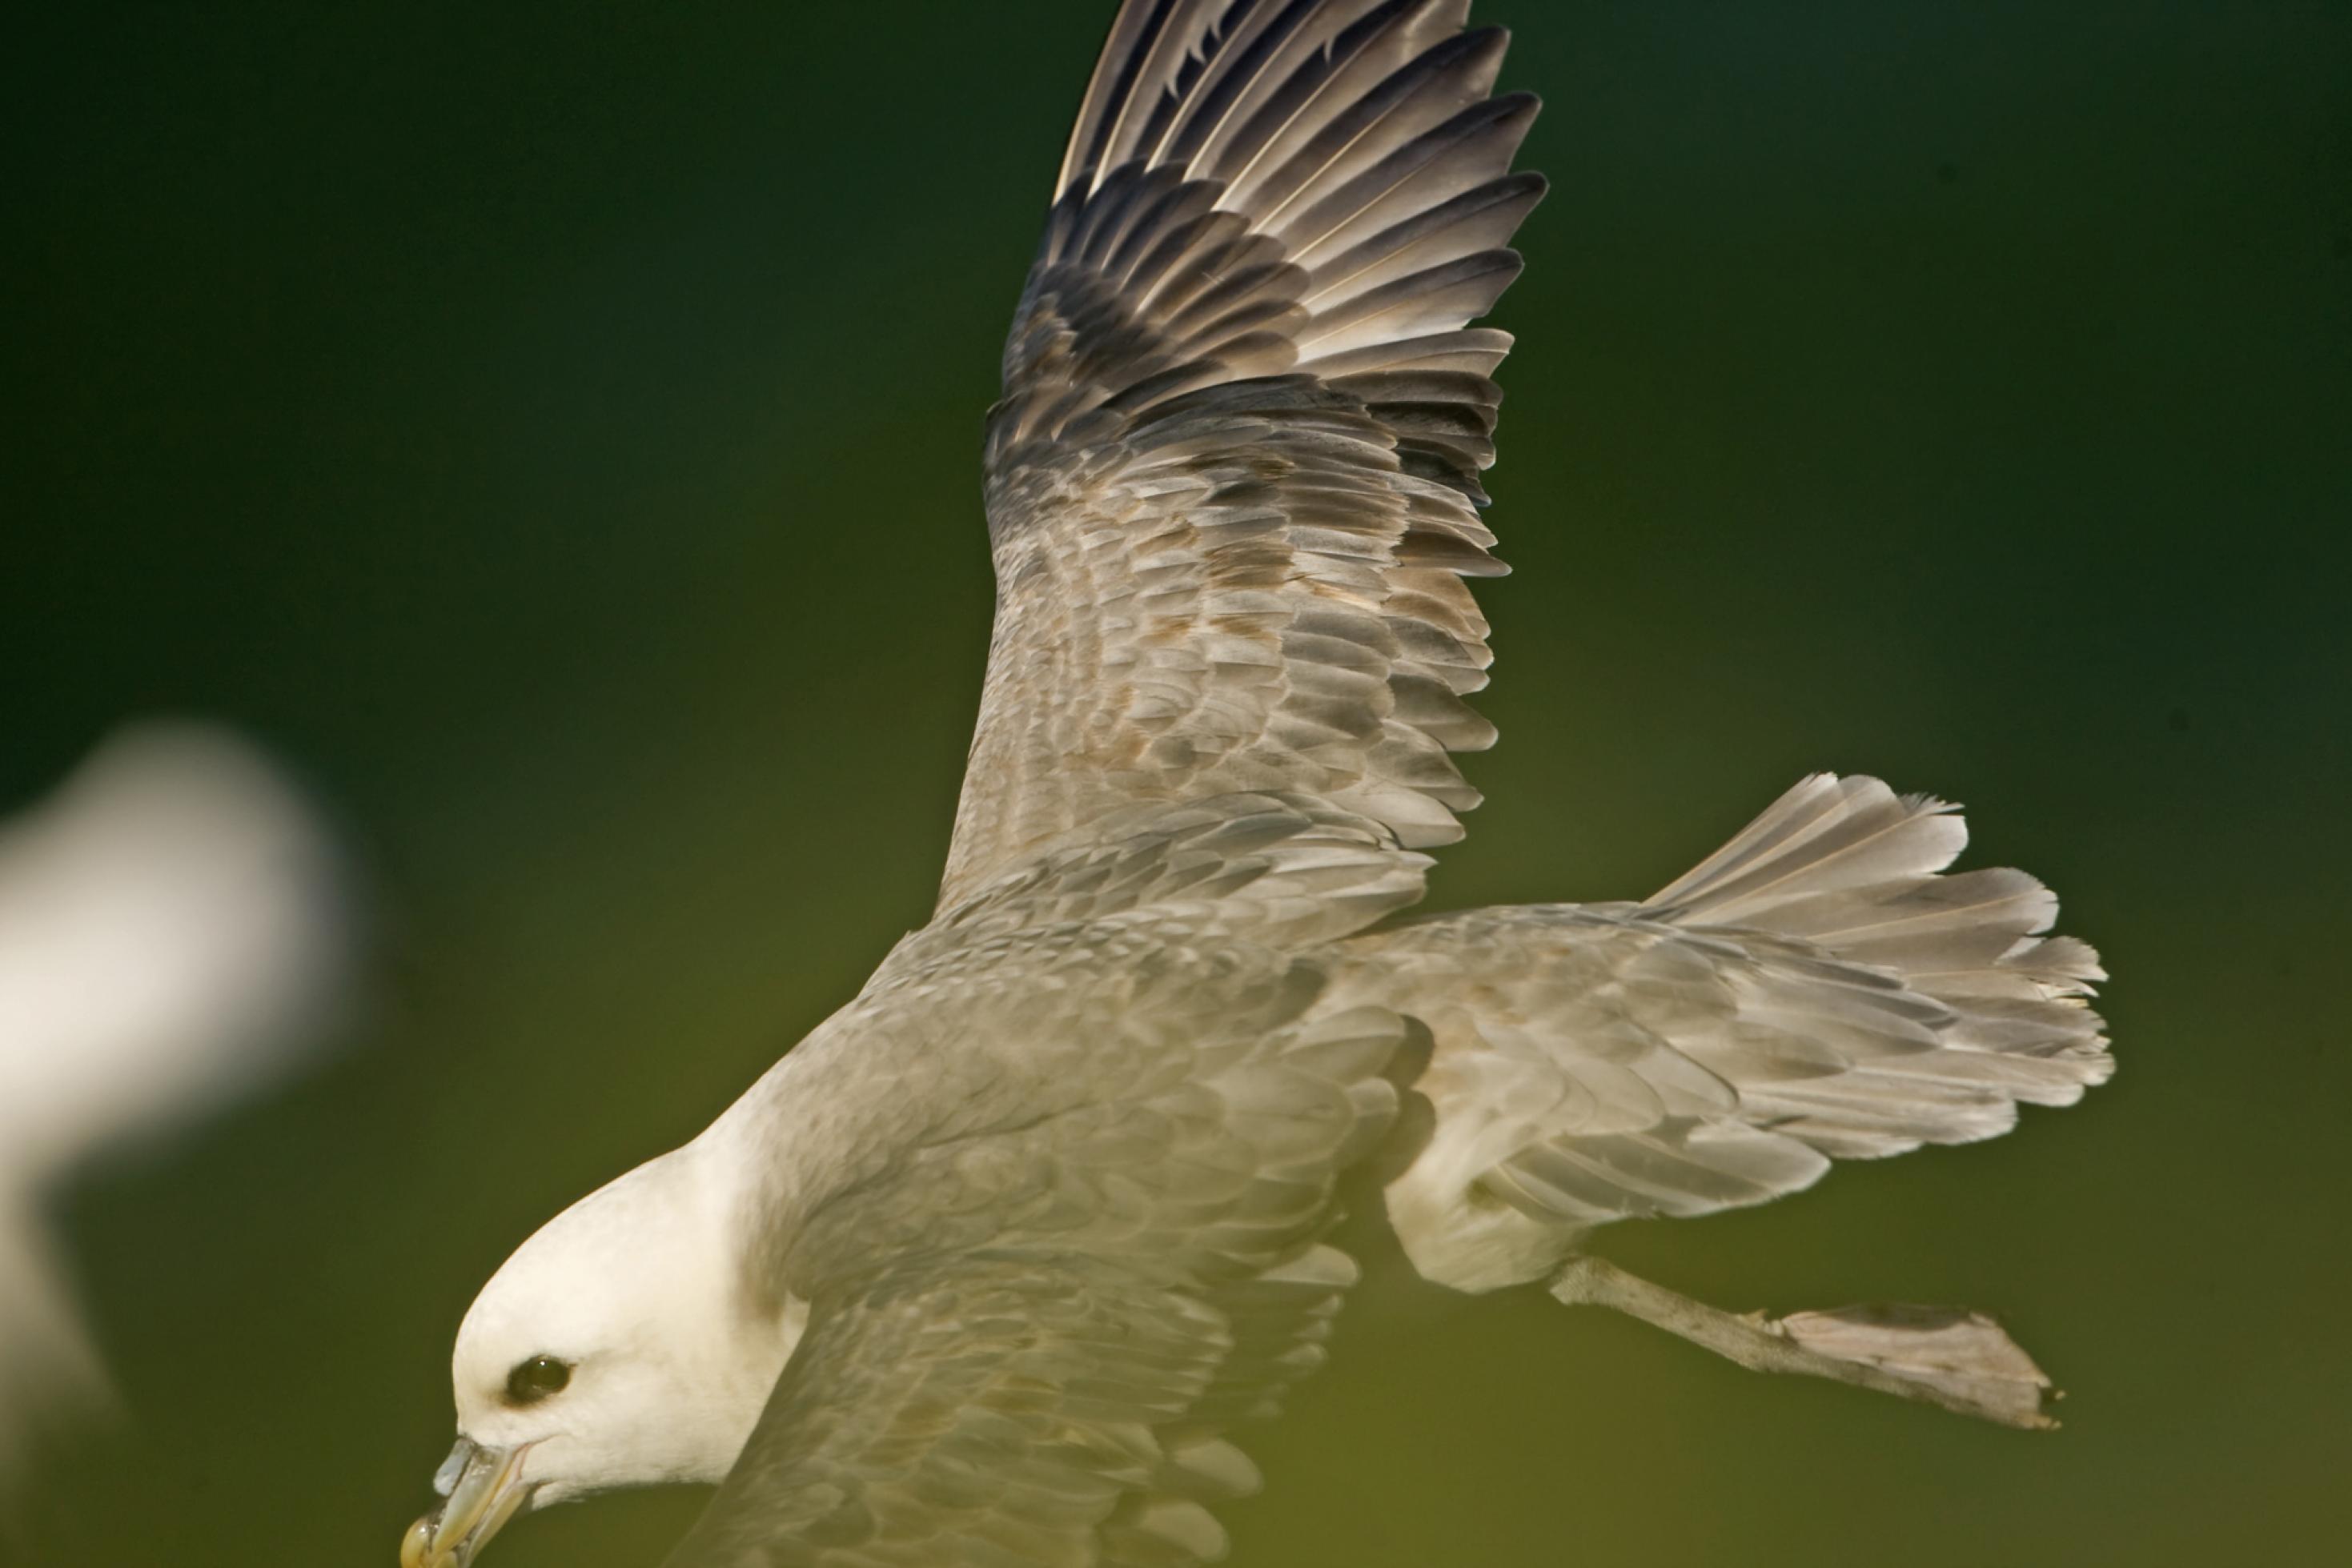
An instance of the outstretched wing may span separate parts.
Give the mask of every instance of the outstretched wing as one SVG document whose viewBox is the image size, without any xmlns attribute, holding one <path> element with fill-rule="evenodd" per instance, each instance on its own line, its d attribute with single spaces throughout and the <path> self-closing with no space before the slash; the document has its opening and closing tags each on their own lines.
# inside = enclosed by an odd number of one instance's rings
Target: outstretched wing
<svg viewBox="0 0 2352 1568">
<path fill-rule="evenodd" d="M 1386 1009 L 1327 1009 L 1322 963 L 1234 935 L 1335 906 L 1370 917 L 1418 891 L 1418 861 L 1371 827 L 1262 800 L 1173 809 L 1127 841 L 1013 879 L 896 952 L 862 998 L 776 1069 L 773 1103 L 829 1108 L 769 1150 L 776 1160 L 835 1173 L 814 1195 L 794 1176 L 761 1218 L 761 1286 L 810 1301 L 810 1325 L 727 1484 L 673 1562 L 683 1565 L 804 1564 L 824 1568 L 1178 1565 L 1221 1557 L 1224 1537 L 1206 1505 L 1252 1489 L 1253 1468 L 1224 1438 L 1314 1367 L 1354 1265 L 1320 1240 L 1339 1181 L 1389 1133 L 1425 1036 Z"/>
<path fill-rule="evenodd" d="M 1501 572 L 1477 514 L 1499 393 L 1490 378 L 1511 340 L 1466 324 L 1489 308 L 1520 267 L 1506 243 L 1543 187 L 1508 166 L 1537 107 L 1527 95 L 1489 98 L 1507 39 L 1498 29 L 1465 33 L 1465 0 L 1131 0 L 1120 11 L 1081 109 L 1047 226 L 1004 350 L 1004 396 L 989 421 L 985 492 L 999 595 L 991 660 L 940 901 L 950 908 L 988 875 L 1126 804 L 1244 791 L 1293 791 L 1328 799 L 1423 846 L 1459 836 L 1454 813 L 1476 803 L 1447 753 L 1490 744 L 1494 732 L 1460 700 L 1485 683 L 1486 626 L 1461 579 Z"/>
</svg>

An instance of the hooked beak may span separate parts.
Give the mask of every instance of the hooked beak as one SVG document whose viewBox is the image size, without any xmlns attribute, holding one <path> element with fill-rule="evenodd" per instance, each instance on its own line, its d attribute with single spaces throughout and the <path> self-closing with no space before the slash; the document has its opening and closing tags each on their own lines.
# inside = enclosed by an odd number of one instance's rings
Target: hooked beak
<svg viewBox="0 0 2352 1568">
<path fill-rule="evenodd" d="M 533 1444 L 524 1444 L 510 1449 L 485 1448 L 462 1436 L 435 1477 L 435 1489 L 446 1498 L 441 1505 L 415 1522 L 402 1539 L 400 1568 L 467 1568 L 485 1543 L 524 1504 L 532 1489 L 521 1480 L 522 1461 Z"/>
</svg>

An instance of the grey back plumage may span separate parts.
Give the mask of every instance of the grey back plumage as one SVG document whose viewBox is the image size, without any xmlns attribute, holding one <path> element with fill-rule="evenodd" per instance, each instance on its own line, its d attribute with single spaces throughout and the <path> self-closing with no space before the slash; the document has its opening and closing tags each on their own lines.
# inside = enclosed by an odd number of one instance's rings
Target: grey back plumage
<svg viewBox="0 0 2352 1568">
<path fill-rule="evenodd" d="M 699 1564 L 1187 1564 L 1222 1556 L 1223 1534 L 1205 1505 L 1251 1490 L 1255 1472 L 1223 1434 L 1272 1410 L 1284 1387 L 1313 1370 L 1354 1264 L 1322 1241 L 1340 1180 L 1384 1142 L 1423 1064 L 1426 1032 L 1387 1008 L 1328 1006 L 1328 942 L 1419 894 L 1421 858 L 1326 809 L 1260 798 L 1175 807 L 1127 823 L 1124 838 L 1024 872 L 898 948 L 863 993 L 765 1079 L 736 1124 L 777 1182 L 758 1209 L 754 1268 L 765 1283 L 809 1302 L 808 1330 L 730 1479 L 674 1561 Z"/>
</svg>

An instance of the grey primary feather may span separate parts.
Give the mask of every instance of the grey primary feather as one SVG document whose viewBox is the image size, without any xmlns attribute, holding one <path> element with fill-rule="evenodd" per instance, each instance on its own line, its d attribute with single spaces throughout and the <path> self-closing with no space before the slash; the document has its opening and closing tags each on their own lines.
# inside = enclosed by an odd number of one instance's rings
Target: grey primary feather
<svg viewBox="0 0 2352 1568">
<path fill-rule="evenodd" d="M 1525 95 L 1488 99 L 1506 40 L 1500 31 L 1461 32 L 1465 6 L 1447 0 L 1138 4 L 1121 10 L 1082 109 L 1043 241 L 1005 346 L 1004 396 L 989 421 L 986 491 L 999 600 L 989 671 L 940 901 L 945 910 L 993 873 L 1132 803 L 1269 789 L 1317 796 L 1424 846 L 1459 836 L 1454 814 L 1476 803 L 1447 753 L 1490 745 L 1494 731 L 1460 700 L 1485 683 L 1486 626 L 1461 580 L 1502 571 L 1478 515 L 1499 392 L 1488 378 L 1510 340 L 1470 328 L 1518 272 L 1509 235 L 1542 192 L 1539 177 L 1508 171 L 1536 107 Z"/>
<path fill-rule="evenodd" d="M 988 427 L 987 506 L 1000 595 L 986 686 L 937 915 L 707 1134 L 757 1186 L 740 1218 L 751 1309 L 808 1302 L 808 1326 L 734 1470 L 674 1562 L 683 1565 L 1197 1564 L 1223 1552 L 1210 1505 L 1255 1484 L 1228 1437 L 1314 1367 L 1354 1266 L 1324 1241 L 1343 1181 L 1395 1144 L 1408 1085 L 1428 1099 L 1435 1130 L 1387 1196 L 1402 1244 L 1430 1279 L 1472 1291 L 1538 1277 L 1598 1223 L 1752 1204 L 1810 1184 L 1834 1156 L 1871 1156 L 2000 1133 L 2021 1102 L 2065 1104 L 2108 1073 L 2086 946 L 2046 936 L 2055 900 L 2021 872 L 1943 873 L 1965 838 L 1957 816 L 1867 779 L 1808 779 L 1688 875 L 1641 904 L 1504 907 L 1377 929 L 1423 895 L 1423 855 L 1476 800 L 1448 756 L 1494 737 L 1462 699 L 1485 682 L 1486 628 L 1462 579 L 1500 570 L 1478 518 L 1507 336 L 1471 326 L 1517 271 L 1506 243 L 1542 185 L 1508 169 L 1533 100 L 1490 98 L 1502 35 L 1465 32 L 1458 0 L 1128 0 L 1087 94 L 1005 354 L 1005 393 Z"/>
</svg>

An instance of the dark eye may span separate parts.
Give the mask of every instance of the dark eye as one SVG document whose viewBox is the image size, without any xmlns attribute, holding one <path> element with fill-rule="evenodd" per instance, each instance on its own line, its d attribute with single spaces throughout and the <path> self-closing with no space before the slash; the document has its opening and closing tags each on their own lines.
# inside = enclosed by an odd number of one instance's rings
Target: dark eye
<svg viewBox="0 0 2352 1568">
<path fill-rule="evenodd" d="M 551 1356 L 539 1355 L 520 1363 L 511 1370 L 507 1380 L 506 1392 L 509 1402 L 517 1405 L 533 1404 L 562 1390 L 568 1383 L 572 1371 L 571 1364 Z"/>
</svg>

